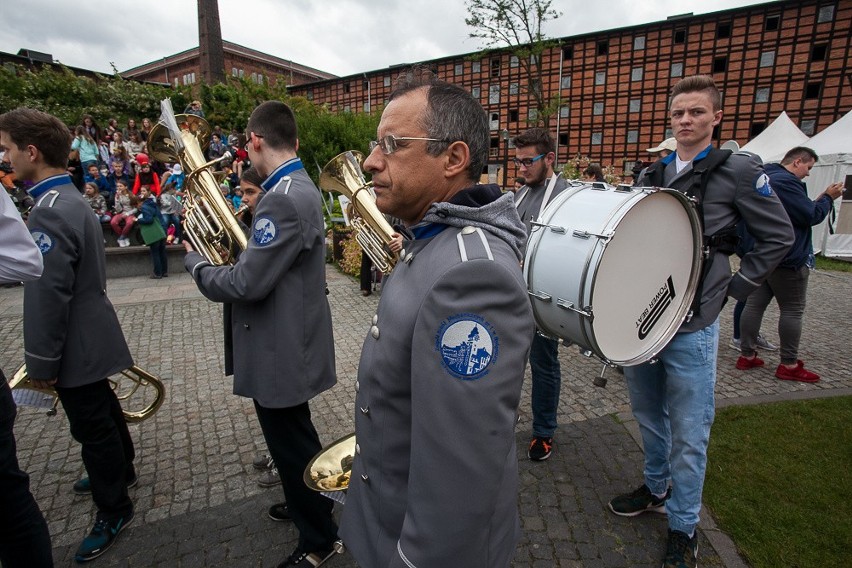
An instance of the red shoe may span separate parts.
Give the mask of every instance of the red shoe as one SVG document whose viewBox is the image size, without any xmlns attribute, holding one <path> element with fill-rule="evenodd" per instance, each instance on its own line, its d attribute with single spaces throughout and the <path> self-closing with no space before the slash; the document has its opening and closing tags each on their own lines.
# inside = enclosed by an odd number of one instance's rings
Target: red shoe
<svg viewBox="0 0 852 568">
<path fill-rule="evenodd" d="M 739 357 L 736 363 L 736 368 L 740 370 L 746 370 L 751 369 L 756 367 L 760 367 L 764 365 L 764 361 L 760 358 L 755 355 L 754 357 L 750 359 L 744 356 Z"/>
<path fill-rule="evenodd" d="M 797 360 L 796 367 L 793 369 L 788 368 L 785 364 L 780 364 L 777 369 L 775 375 L 778 379 L 796 381 L 808 383 L 814 383 L 820 381 L 820 376 L 804 368 L 802 360 Z"/>
</svg>

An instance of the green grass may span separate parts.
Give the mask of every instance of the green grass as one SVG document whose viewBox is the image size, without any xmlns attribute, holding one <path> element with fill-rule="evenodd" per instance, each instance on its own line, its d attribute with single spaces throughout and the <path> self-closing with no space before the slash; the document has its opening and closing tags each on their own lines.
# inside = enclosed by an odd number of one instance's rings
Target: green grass
<svg viewBox="0 0 852 568">
<path fill-rule="evenodd" d="M 852 272 L 852 262 L 821 256 L 816 256 L 816 270 L 829 270 L 845 272 Z"/>
<path fill-rule="evenodd" d="M 719 411 L 712 430 L 704 498 L 722 530 L 732 537 L 740 551 L 754 568 L 850 566 L 850 550 L 852 546 L 852 476 L 852 397 L 833 398 L 742 407 L 730 407 Z"/>
</svg>

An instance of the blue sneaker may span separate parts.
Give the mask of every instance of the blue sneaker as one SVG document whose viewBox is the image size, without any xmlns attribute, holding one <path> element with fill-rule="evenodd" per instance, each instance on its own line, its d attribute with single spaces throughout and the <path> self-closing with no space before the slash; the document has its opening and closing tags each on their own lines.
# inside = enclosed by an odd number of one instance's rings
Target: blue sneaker
<svg viewBox="0 0 852 568">
<path fill-rule="evenodd" d="M 118 536 L 132 521 L 134 517 L 133 511 L 129 514 L 112 521 L 99 518 L 96 522 L 90 533 L 83 541 L 77 551 L 75 557 L 75 562 L 82 563 L 93 560 L 108 550 L 116 540 Z"/>
</svg>

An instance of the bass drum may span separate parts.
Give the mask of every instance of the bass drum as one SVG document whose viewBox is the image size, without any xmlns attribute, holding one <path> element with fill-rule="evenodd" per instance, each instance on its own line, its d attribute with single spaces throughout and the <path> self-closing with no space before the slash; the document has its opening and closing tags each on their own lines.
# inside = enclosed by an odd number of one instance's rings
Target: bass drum
<svg viewBox="0 0 852 568">
<path fill-rule="evenodd" d="M 701 254 L 702 238 L 698 213 L 692 201 L 678 191 L 668 189 L 576 184 L 562 192 L 547 206 L 538 222 L 534 222 L 527 246 L 524 273 L 537 325 L 542 334 L 572 341 L 607 362 L 620 365 L 633 365 L 645 362 L 656 356 L 675 334 L 689 312 L 701 273 L 702 261 Z"/>
</svg>

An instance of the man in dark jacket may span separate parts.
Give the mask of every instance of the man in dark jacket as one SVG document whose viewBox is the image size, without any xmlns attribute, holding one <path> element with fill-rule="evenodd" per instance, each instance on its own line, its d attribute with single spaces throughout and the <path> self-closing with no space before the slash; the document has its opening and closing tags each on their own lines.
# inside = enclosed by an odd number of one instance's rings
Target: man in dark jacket
<svg viewBox="0 0 852 568">
<path fill-rule="evenodd" d="M 737 369 L 744 370 L 762 366 L 764 362 L 755 352 L 756 340 L 764 312 L 773 295 L 778 302 L 780 314 L 778 328 L 780 343 L 780 363 L 774 375 L 779 379 L 813 383 L 819 381 L 819 375 L 804 368 L 802 361 L 797 358 L 802 328 L 802 320 L 806 302 L 807 285 L 810 271 L 813 265 L 812 227 L 822 222 L 832 209 L 834 200 L 841 196 L 844 190 L 842 182 L 834 183 L 814 200 L 809 199 L 806 185 L 802 181 L 819 158 L 811 148 L 797 147 L 787 152 L 780 164 L 770 164 L 765 167 L 771 186 L 782 202 L 793 228 L 795 239 L 794 243 L 785 257 L 757 290 L 749 296 L 741 320 L 741 355 L 737 362 Z"/>
</svg>

